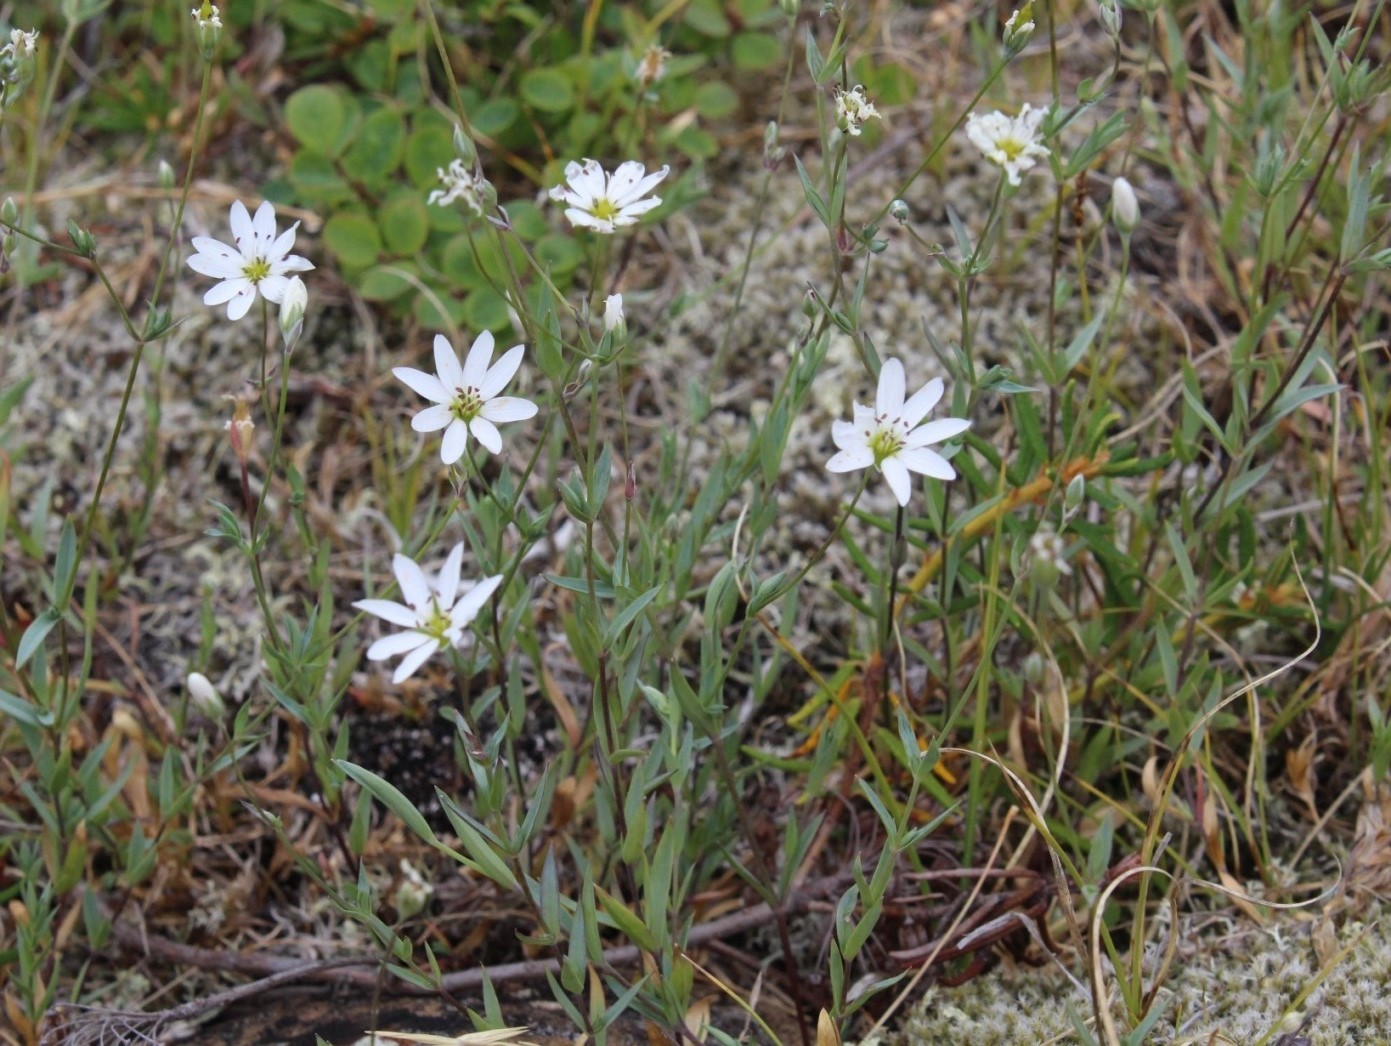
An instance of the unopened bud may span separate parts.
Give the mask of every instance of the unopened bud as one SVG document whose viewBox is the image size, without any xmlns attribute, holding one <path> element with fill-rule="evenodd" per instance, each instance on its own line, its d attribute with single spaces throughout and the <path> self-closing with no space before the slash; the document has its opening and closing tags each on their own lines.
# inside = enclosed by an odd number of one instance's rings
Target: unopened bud
<svg viewBox="0 0 1391 1046">
<path fill-rule="evenodd" d="M 96 250 L 96 242 L 94 236 L 87 230 L 79 226 L 69 218 L 68 225 L 68 233 L 77 253 L 85 257 L 93 257 Z"/>
<path fill-rule="evenodd" d="M 809 289 L 803 296 L 801 305 L 801 309 L 804 315 L 809 318 L 815 318 L 820 314 L 819 299 L 815 289 Z"/>
<path fill-rule="evenodd" d="M 1124 177 L 1118 177 L 1113 181 L 1111 199 L 1113 221 L 1121 233 L 1128 235 L 1137 227 L 1140 215 L 1138 201 L 1132 184 Z"/>
<path fill-rule="evenodd" d="M 195 26 L 195 33 L 201 54 L 206 61 L 211 61 L 215 53 L 222 31 L 222 24 L 219 11 L 216 5 L 204 0 L 201 6 L 190 10 Z"/>
<path fill-rule="evenodd" d="M 250 416 L 250 408 L 246 401 L 238 399 L 235 405 L 233 417 L 225 425 L 234 453 L 241 464 L 245 466 L 250 452 L 252 436 L 255 426 Z"/>
<path fill-rule="evenodd" d="M 200 672 L 193 672 L 188 675 L 186 682 L 187 693 L 191 703 L 198 712 L 209 719 L 220 720 L 225 713 L 225 704 L 221 696 L 208 678 Z"/>
<path fill-rule="evenodd" d="M 157 169 L 157 183 L 158 187 L 166 191 L 170 190 L 174 187 L 175 181 L 175 173 L 172 167 L 167 160 L 160 159 Z"/>
<path fill-rule="evenodd" d="M 901 223 L 906 223 L 909 219 L 911 215 L 909 206 L 904 200 L 896 198 L 891 203 L 889 207 L 889 215 L 897 221 Z"/>
<path fill-rule="evenodd" d="M 1078 511 L 1082 505 L 1086 495 L 1086 476 L 1079 473 L 1070 480 L 1066 488 L 1064 498 L 1064 515 L 1070 516 Z"/>
<path fill-rule="evenodd" d="M 775 170 L 786 154 L 786 149 L 779 144 L 780 130 L 778 122 L 770 119 L 765 129 L 763 151 L 763 165 L 766 170 Z"/>
<path fill-rule="evenodd" d="M 1107 34 L 1114 39 L 1119 40 L 1121 21 L 1121 13 L 1117 0 L 1099 0 L 1099 9 L 1100 19 Z"/>
<path fill-rule="evenodd" d="M 302 332 L 307 302 L 307 290 L 303 281 L 299 276 L 293 276 L 289 281 L 279 308 L 279 324 L 286 354 L 292 351 Z"/>
<path fill-rule="evenodd" d="M 434 888 L 408 860 L 401 858 L 399 865 L 402 877 L 395 894 L 395 907 L 400 918 L 407 919 L 419 913 L 424 907 L 429 898 L 434 893 Z"/>
<path fill-rule="evenodd" d="M 621 294 L 615 294 L 606 297 L 603 318 L 605 330 L 614 334 L 616 339 L 621 339 L 626 333 L 626 320 L 624 310 L 623 298 Z"/>
<path fill-rule="evenodd" d="M 7 225 L 12 226 L 16 225 L 18 220 L 18 211 L 17 206 L 12 196 L 7 196 L 0 205 L 0 221 Z"/>
<path fill-rule="evenodd" d="M 1007 50 L 1014 54 L 1026 46 L 1036 27 L 1033 17 L 1033 1 L 1029 0 L 1023 7 L 1014 11 L 1005 23 L 1003 33 L 1003 42 Z"/>
<path fill-rule="evenodd" d="M 624 488 L 624 499 L 630 502 L 634 500 L 637 494 L 636 467 L 634 462 L 629 462 L 627 467 Z"/>
<path fill-rule="evenodd" d="M 455 153 L 467 168 L 473 168 L 477 160 L 477 154 L 476 145 L 461 125 L 455 125 L 453 132 L 453 145 Z"/>
</svg>

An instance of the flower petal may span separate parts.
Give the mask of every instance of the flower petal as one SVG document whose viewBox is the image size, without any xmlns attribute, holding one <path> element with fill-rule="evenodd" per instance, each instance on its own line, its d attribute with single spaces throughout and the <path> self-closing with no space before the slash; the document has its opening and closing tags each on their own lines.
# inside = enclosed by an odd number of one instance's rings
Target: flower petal
<svg viewBox="0 0 1391 1046">
<path fill-rule="evenodd" d="M 225 280 L 211 287 L 205 294 L 203 300 L 204 304 L 212 306 L 223 304 L 229 301 L 238 294 L 251 290 L 251 284 L 245 279 L 238 277 Z"/>
<path fill-rule="evenodd" d="M 248 281 L 240 281 L 244 284 L 228 302 L 228 317 L 232 320 L 238 320 L 245 316 L 257 296 L 253 286 Z"/>
<path fill-rule="evenodd" d="M 289 255 L 282 259 L 271 261 L 272 271 L 278 274 L 313 270 L 315 266 L 304 257 L 296 255 Z"/>
<path fill-rule="evenodd" d="M 936 452 L 924 447 L 902 449 L 895 458 L 906 468 L 938 480 L 949 481 L 956 478 L 956 473 L 952 466 L 940 455 Z"/>
<path fill-rule="evenodd" d="M 418 394 L 434 403 L 445 404 L 452 402 L 453 395 L 436 376 L 413 368 L 397 367 L 392 370 L 393 375 Z"/>
<path fill-rule="evenodd" d="M 430 641 L 430 636 L 414 630 L 385 636 L 379 639 L 368 648 L 367 655 L 369 660 L 377 661 L 404 654 L 416 649 Z"/>
<path fill-rule="evenodd" d="M 480 413 L 481 417 L 495 424 L 526 420 L 535 416 L 539 410 L 533 401 L 518 397 L 496 397 L 486 402 Z"/>
<path fill-rule="evenodd" d="M 446 428 L 455 419 L 451 407 L 444 404 L 435 404 L 416 413 L 411 420 L 411 428 L 418 432 L 427 433 Z"/>
<path fill-rule="evenodd" d="M 669 174 L 670 166 L 666 165 L 638 180 L 628 188 L 618 191 L 614 185 L 614 180 L 630 164 L 623 164 L 610 181 L 610 199 L 624 211 L 630 211 L 631 205 L 649 192 Z M 655 198 L 645 202 L 648 207 L 660 204 L 660 199 Z M 640 165 L 635 165 L 640 173 L 644 168 Z"/>
<path fill-rule="evenodd" d="M 469 428 L 472 433 L 487 450 L 494 454 L 502 453 L 502 441 L 499 431 L 493 423 L 480 415 L 473 418 L 469 424 Z"/>
<path fill-rule="evenodd" d="M 300 223 L 296 221 L 289 226 L 286 231 L 282 233 L 270 243 L 266 250 L 267 259 L 274 261 L 284 258 L 292 248 L 296 237 L 296 233 Z"/>
<path fill-rule="evenodd" d="M 245 206 L 240 200 L 236 200 L 230 207 L 229 222 L 233 236 L 233 241 L 244 257 L 250 256 L 249 252 L 253 251 L 255 244 L 253 223 Z"/>
<path fill-rule="evenodd" d="M 910 499 L 912 486 L 911 480 L 908 470 L 899 456 L 893 456 L 885 459 L 881 464 L 881 470 L 895 497 L 901 507 L 906 507 Z"/>
<path fill-rule="evenodd" d="M 438 379 L 446 391 L 446 396 L 452 399 L 455 389 L 465 384 L 463 369 L 460 365 L 458 356 L 449 340 L 438 333 L 433 340 L 433 351 Z"/>
<path fill-rule="evenodd" d="M 262 296 L 274 304 L 280 304 L 283 300 L 289 284 L 289 277 L 271 274 L 264 277 L 257 284 L 258 289 Z"/>
<path fill-rule="evenodd" d="M 460 420 L 455 418 L 444 434 L 441 446 L 441 459 L 444 464 L 451 465 L 462 457 L 467 446 L 468 438 L 468 426 Z"/>
<path fill-rule="evenodd" d="M 453 606 L 461 578 L 464 545 L 461 541 L 453 547 L 440 571 L 436 588 L 442 608 L 449 608 Z"/>
<path fill-rule="evenodd" d="M 276 226 L 274 206 L 266 199 L 260 205 L 252 218 L 252 222 L 256 243 L 256 254 L 264 256 L 276 238 L 275 230 Z"/>
<path fill-rule="evenodd" d="M 475 388 L 481 390 L 488 372 L 495 346 L 495 339 L 490 331 L 484 330 L 477 335 L 464 362 L 458 384 L 466 388 Z"/>
<path fill-rule="evenodd" d="M 860 448 L 866 446 L 866 441 L 862 430 L 852 422 L 841 420 L 835 420 L 832 425 L 832 437 L 835 444 L 839 449 L 846 450 Z"/>
<path fill-rule="evenodd" d="M 884 361 L 880 371 L 877 390 L 875 412 L 878 416 L 892 418 L 899 416 L 904 405 L 905 379 L 902 363 L 896 358 L 891 358 Z"/>
<path fill-rule="evenodd" d="M 394 601 L 379 599 L 364 599 L 353 602 L 352 607 L 404 628 L 413 629 L 420 625 L 420 616 L 410 608 Z"/>
<path fill-rule="evenodd" d="M 438 640 L 432 638 L 426 643 L 410 653 L 400 662 L 392 676 L 392 684 L 400 684 L 411 676 L 438 650 L 440 645 Z"/>
<path fill-rule="evenodd" d="M 940 401 L 944 392 L 944 384 L 941 378 L 934 378 L 928 382 L 904 404 L 901 414 L 903 421 L 911 428 L 917 425 Z"/>
<path fill-rule="evenodd" d="M 432 594 L 427 576 L 417 563 L 406 556 L 398 553 L 393 558 L 393 571 L 407 604 L 419 613 L 429 606 Z"/>
<path fill-rule="evenodd" d="M 971 422 L 965 419 L 943 418 L 926 423 L 908 434 L 905 444 L 907 448 L 917 448 L 949 439 L 969 429 Z"/>
<path fill-rule="evenodd" d="M 479 392 L 483 399 L 488 400 L 494 397 L 506 387 L 518 370 L 524 354 L 524 346 L 518 345 L 508 350 L 497 362 L 488 367 L 477 385 Z M 489 357 L 492 351 L 490 346 Z"/>
<path fill-rule="evenodd" d="M 451 612 L 451 626 L 461 629 L 471 623 L 483 606 L 491 596 L 503 579 L 503 575 L 495 575 L 481 580 L 462 596 Z"/>
<path fill-rule="evenodd" d="M 866 468 L 874 463 L 874 454 L 867 446 L 844 449 L 832 457 L 825 465 L 828 470 L 835 473 L 846 472 Z"/>
</svg>

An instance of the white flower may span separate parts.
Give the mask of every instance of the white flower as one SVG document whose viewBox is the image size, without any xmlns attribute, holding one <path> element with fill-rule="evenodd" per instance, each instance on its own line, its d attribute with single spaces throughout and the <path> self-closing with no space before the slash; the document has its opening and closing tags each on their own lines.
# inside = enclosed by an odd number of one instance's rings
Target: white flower
<svg viewBox="0 0 1391 1046">
<path fill-rule="evenodd" d="M 462 543 L 453 548 L 433 585 L 422 569 L 408 557 L 398 554 L 393 557 L 393 570 L 406 604 L 380 599 L 363 599 L 354 603 L 353 607 L 408 630 L 378 639 L 367 650 L 367 659 L 377 661 L 399 655 L 406 655 L 394 671 L 392 681 L 398 684 L 413 675 L 427 659 L 443 647 L 458 647 L 463 641 L 466 629 L 501 582 L 502 575 L 483 578 L 460 595 L 464 547 Z"/>
<path fill-rule="evenodd" d="M 837 118 L 837 125 L 852 136 L 860 136 L 862 125 L 872 118 L 879 118 L 879 113 L 873 104 L 867 99 L 863 85 L 858 85 L 849 91 L 838 90 L 836 98 Z"/>
<path fill-rule="evenodd" d="M 1127 234 L 1133 231 L 1138 224 L 1140 215 L 1138 201 L 1133 186 L 1125 177 L 1121 176 L 1113 180 L 1111 197 L 1113 220 L 1120 231 Z"/>
<path fill-rule="evenodd" d="M 498 396 L 517 372 L 524 353 L 522 344 L 513 347 L 489 367 L 494 349 L 494 336 L 486 330 L 477 335 L 462 367 L 450 342 L 442 335 L 436 335 L 434 342 L 436 375 L 405 367 L 393 368 L 393 374 L 413 390 L 434 404 L 416 413 L 411 426 L 420 433 L 445 429 L 441 447 L 441 458 L 445 465 L 453 464 L 464 454 L 470 431 L 489 452 L 499 454 L 503 444 L 495 424 L 526 420 L 538 413 L 536 404 L 524 398 Z"/>
<path fill-rule="evenodd" d="M 973 113 L 968 117 L 966 128 L 968 137 L 983 152 L 987 159 L 1004 169 L 1012 186 L 1021 184 L 1021 174 L 1035 165 L 1036 158 L 1049 156 L 1049 151 L 1040 138 L 1039 129 L 1047 110 L 1033 109 L 1026 103 L 1019 114 L 1012 118 L 998 111 L 982 115 Z"/>
<path fill-rule="evenodd" d="M 910 470 L 940 480 L 953 480 L 957 474 L 947 460 L 926 446 L 954 437 L 969 428 L 970 422 L 964 419 L 946 418 L 919 424 L 942 397 L 945 386 L 940 378 L 932 379 L 905 402 L 905 377 L 902 363 L 892 357 L 882 364 L 874 409 L 854 403 L 854 422 L 834 421 L 831 434 L 839 451 L 825 465 L 831 472 L 844 472 L 874 466 L 883 473 L 901 507 L 906 506 L 910 496 Z"/>
<path fill-rule="evenodd" d="M 315 268 L 306 258 L 288 253 L 294 244 L 298 221 L 277 237 L 274 208 L 269 201 L 262 202 L 253 219 L 241 201 L 234 201 L 230 211 L 230 222 L 235 248 L 207 236 L 194 237 L 192 243 L 198 253 L 189 258 L 187 263 L 195 272 L 221 280 L 204 295 L 204 303 L 208 305 L 228 304 L 228 319 L 238 320 L 247 313 L 258 292 L 268 301 L 278 304 L 283 301 L 290 282 L 290 274 Z"/>
<path fill-rule="evenodd" d="M 617 331 L 621 334 L 626 327 L 623 299 L 621 293 L 608 296 L 605 300 L 605 307 L 603 317 L 604 327 L 607 332 L 613 332 Z"/>
<path fill-rule="evenodd" d="M 461 198 L 469 210 L 480 217 L 488 209 L 485 190 L 490 187 L 485 179 L 474 174 L 461 158 L 454 158 L 447 169 L 437 167 L 437 175 L 444 188 L 431 191 L 426 202 L 432 205 L 447 206 Z"/>
<path fill-rule="evenodd" d="M 661 203 L 660 197 L 642 198 L 669 174 L 670 167 L 666 165 L 650 174 L 646 174 L 644 165 L 634 161 L 623 162 L 611 175 L 607 175 L 597 161 L 586 159 L 582 165 L 571 161 L 565 168 L 566 183 L 552 188 L 549 192 L 551 200 L 568 204 L 565 214 L 573 225 L 590 228 L 605 234 L 613 234 L 617 227 L 635 224 L 640 216 Z"/>
<path fill-rule="evenodd" d="M 40 34 L 38 30 L 26 31 L 16 28 L 11 30 L 10 37 L 10 43 L 0 49 L 0 55 L 7 54 L 17 63 L 22 59 L 32 57 L 35 53 L 37 45 L 37 40 Z"/>
<path fill-rule="evenodd" d="M 199 30 L 222 29 L 222 24 L 217 6 L 210 3 L 204 3 L 201 8 L 191 9 L 191 15 Z"/>
</svg>

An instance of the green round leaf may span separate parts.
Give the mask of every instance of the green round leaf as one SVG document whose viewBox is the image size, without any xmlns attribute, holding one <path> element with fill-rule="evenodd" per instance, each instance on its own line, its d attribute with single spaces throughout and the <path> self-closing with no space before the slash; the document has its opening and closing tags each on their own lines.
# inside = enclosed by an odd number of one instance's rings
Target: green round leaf
<svg viewBox="0 0 1391 1046">
<path fill-rule="evenodd" d="M 395 300 L 417 289 L 416 283 L 410 278 L 418 275 L 416 267 L 408 262 L 398 262 L 388 265 L 380 265 L 369 268 L 358 279 L 357 290 L 365 299 L 373 301 L 390 301 Z"/>
<path fill-rule="evenodd" d="M 343 161 L 346 173 L 372 187 L 383 186 L 399 164 L 404 151 L 405 135 L 405 122 L 401 115 L 391 107 L 382 106 L 363 120 Z"/>
<path fill-rule="evenodd" d="M 434 288 L 434 295 L 418 294 L 414 297 L 413 311 L 416 321 L 426 329 L 443 330 L 462 325 L 464 320 L 463 303 L 438 288 Z"/>
<path fill-rule="evenodd" d="M 523 100 L 534 108 L 547 112 L 565 112 L 573 106 L 574 92 L 571 82 L 563 73 L 551 68 L 531 69 L 523 75 L 520 82 L 520 89 Z"/>
<path fill-rule="evenodd" d="M 377 220 L 386 248 L 392 253 L 404 256 L 414 255 L 424 246 L 429 232 L 429 221 L 425 203 L 416 192 L 410 191 L 395 196 L 387 201 L 378 212 Z"/>
<path fill-rule="evenodd" d="M 731 55 L 734 65 L 738 68 L 748 70 L 766 70 L 779 65 L 785 58 L 783 47 L 778 37 L 772 34 L 763 32 L 742 32 L 735 37 L 732 44 Z"/>
<path fill-rule="evenodd" d="M 516 234 L 523 240 L 534 241 L 545 235 L 550 228 L 541 210 L 532 199 L 520 199 L 505 203 L 505 209 Z"/>
<path fill-rule="evenodd" d="M 288 174 L 290 181 L 304 201 L 313 204 L 335 203 L 352 197 L 352 190 L 340 175 L 329 158 L 315 152 L 298 152 L 292 159 Z"/>
<path fill-rule="evenodd" d="M 558 233 L 552 233 L 539 239 L 535 246 L 536 257 L 544 265 L 549 265 L 554 274 L 567 274 L 574 271 L 583 261 L 585 254 L 574 236 Z"/>
<path fill-rule="evenodd" d="M 404 166 L 413 182 L 422 187 L 435 185 L 439 170 L 447 167 L 455 157 L 450 130 L 435 126 L 416 127 L 407 139 L 404 155 Z"/>
<path fill-rule="evenodd" d="M 376 225 L 365 213 L 353 211 L 336 213 L 325 223 L 321 238 L 345 268 L 358 269 L 375 263 L 381 250 L 381 239 Z"/>
<path fill-rule="evenodd" d="M 719 81 L 713 81 L 702 85 L 695 93 L 695 104 L 698 112 L 704 117 L 715 119 L 727 116 L 734 112 L 738 105 L 738 96 L 734 89 L 727 84 Z"/>
<path fill-rule="evenodd" d="M 290 96 L 285 105 L 285 116 L 288 127 L 296 139 L 307 148 L 328 156 L 335 156 L 342 148 L 341 137 L 347 121 L 345 106 L 337 89 L 322 85 L 312 85 L 300 89 Z"/>
<path fill-rule="evenodd" d="M 694 0 L 687 9 L 684 18 L 685 23 L 704 36 L 721 38 L 730 35 L 731 25 L 720 0 Z"/>
<path fill-rule="evenodd" d="M 502 134 L 516 121 L 520 114 L 520 106 L 511 97 L 502 97 L 485 101 L 470 114 L 471 124 L 477 133 L 486 137 L 495 138 Z M 538 105 L 541 109 L 546 107 Z"/>
<path fill-rule="evenodd" d="M 468 295 L 464 303 L 463 316 L 465 326 L 474 331 L 491 330 L 495 332 L 510 329 L 511 322 L 506 302 L 491 291 L 476 291 Z"/>
</svg>

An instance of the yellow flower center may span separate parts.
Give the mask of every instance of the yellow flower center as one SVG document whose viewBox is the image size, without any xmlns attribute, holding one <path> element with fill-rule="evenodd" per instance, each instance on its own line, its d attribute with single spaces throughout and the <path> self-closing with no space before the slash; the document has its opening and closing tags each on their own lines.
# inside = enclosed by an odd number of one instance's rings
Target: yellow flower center
<svg viewBox="0 0 1391 1046">
<path fill-rule="evenodd" d="M 455 398 L 451 406 L 452 413 L 458 419 L 466 423 L 478 416 L 484 405 L 484 401 L 478 389 L 474 387 L 455 387 Z"/>
<path fill-rule="evenodd" d="M 1026 143 L 1014 138 L 1000 138 L 996 143 L 998 149 L 1010 160 L 1016 159 L 1025 152 Z"/>
<path fill-rule="evenodd" d="M 597 200 L 593 203 L 590 213 L 597 219 L 611 221 L 619 215 L 619 209 L 612 201 L 605 197 Z"/>
<path fill-rule="evenodd" d="M 896 419 L 892 420 L 880 417 L 878 429 L 868 438 L 868 445 L 874 456 L 876 466 L 881 465 L 884 460 L 897 454 L 905 445 L 905 434 Z"/>
<path fill-rule="evenodd" d="M 440 608 L 436 599 L 432 597 L 429 612 L 425 619 L 419 627 L 420 631 L 443 644 L 447 642 L 446 634 L 452 624 L 451 617 Z"/>
<path fill-rule="evenodd" d="M 243 272 L 244 277 L 252 283 L 257 284 L 271 274 L 270 264 L 263 258 L 258 257 L 247 262 L 244 267 Z"/>
</svg>

